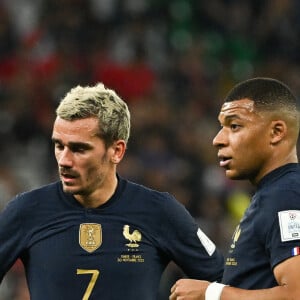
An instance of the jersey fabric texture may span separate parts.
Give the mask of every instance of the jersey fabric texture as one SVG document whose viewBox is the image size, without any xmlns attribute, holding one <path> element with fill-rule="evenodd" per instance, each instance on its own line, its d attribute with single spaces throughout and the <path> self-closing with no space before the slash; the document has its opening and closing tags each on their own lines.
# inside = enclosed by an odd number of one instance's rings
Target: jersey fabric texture
<svg viewBox="0 0 300 300">
<path fill-rule="evenodd" d="M 298 250 L 300 246 L 300 168 L 298 164 L 287 164 L 267 174 L 260 182 L 250 204 L 233 235 L 228 255 L 225 261 L 225 268 L 222 283 L 245 289 L 258 289 L 269 288 L 277 286 L 273 273 L 273 268 L 278 264 L 286 259 L 298 254 Z"/>
<path fill-rule="evenodd" d="M 118 187 L 111 199 L 100 207 L 95 209 L 83 208 L 72 195 L 63 192 L 61 182 L 57 182 L 19 195 L 9 203 L 0 215 L 0 280 L 19 257 L 25 267 L 31 300 L 102 299 L 113 300 L 132 299 L 155 300 L 157 296 L 161 274 L 172 259 L 189 277 L 213 281 L 221 279 L 223 271 L 223 257 L 216 249 L 210 256 L 197 235 L 198 226 L 184 207 L 168 193 L 158 192 L 118 177 Z"/>
</svg>

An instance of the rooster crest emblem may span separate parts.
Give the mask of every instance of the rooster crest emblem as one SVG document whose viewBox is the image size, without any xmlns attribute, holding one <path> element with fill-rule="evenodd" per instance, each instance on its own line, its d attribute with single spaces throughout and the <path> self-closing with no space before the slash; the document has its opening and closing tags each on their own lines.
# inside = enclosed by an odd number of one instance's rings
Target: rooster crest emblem
<svg viewBox="0 0 300 300">
<path fill-rule="evenodd" d="M 129 240 L 130 243 L 127 243 L 126 246 L 133 248 L 138 247 L 139 247 L 138 241 L 139 242 L 140 242 L 142 238 L 142 237 L 141 233 L 137 230 L 134 230 L 131 234 L 130 231 L 130 226 L 128 225 L 124 225 L 123 230 L 123 235 L 125 238 L 125 239 Z"/>
</svg>

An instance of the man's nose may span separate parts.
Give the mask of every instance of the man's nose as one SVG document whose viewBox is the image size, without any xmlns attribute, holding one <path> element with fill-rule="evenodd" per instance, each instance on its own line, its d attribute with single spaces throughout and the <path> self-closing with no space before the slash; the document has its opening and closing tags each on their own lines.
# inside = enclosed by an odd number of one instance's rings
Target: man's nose
<svg viewBox="0 0 300 300">
<path fill-rule="evenodd" d="M 218 147 L 220 147 L 226 145 L 227 142 L 225 141 L 227 140 L 225 136 L 224 130 L 222 129 L 220 129 L 220 130 L 216 135 L 213 140 L 213 146 Z"/>
<path fill-rule="evenodd" d="M 58 158 L 58 165 L 61 167 L 72 167 L 73 163 L 73 157 L 71 151 L 69 149 L 65 148 L 60 154 Z"/>
</svg>

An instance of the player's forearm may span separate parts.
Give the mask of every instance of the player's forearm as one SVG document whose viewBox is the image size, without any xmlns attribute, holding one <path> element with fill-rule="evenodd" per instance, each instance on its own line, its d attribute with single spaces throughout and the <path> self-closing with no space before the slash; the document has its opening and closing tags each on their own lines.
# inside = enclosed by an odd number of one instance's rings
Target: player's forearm
<svg viewBox="0 0 300 300">
<path fill-rule="evenodd" d="M 300 299 L 300 291 L 290 289 L 286 286 L 278 286 L 273 288 L 256 290 L 246 290 L 227 286 L 223 288 L 220 300 L 288 300 L 293 300 Z"/>
<path fill-rule="evenodd" d="M 169 300 L 175 300 L 179 299 L 184 300 L 244 300 L 300 300 L 300 289 L 297 283 L 286 284 L 267 289 L 251 290 L 247 290 L 224 285 L 219 283 L 210 283 L 206 281 L 190 279 L 180 279 L 172 286 Z"/>
</svg>

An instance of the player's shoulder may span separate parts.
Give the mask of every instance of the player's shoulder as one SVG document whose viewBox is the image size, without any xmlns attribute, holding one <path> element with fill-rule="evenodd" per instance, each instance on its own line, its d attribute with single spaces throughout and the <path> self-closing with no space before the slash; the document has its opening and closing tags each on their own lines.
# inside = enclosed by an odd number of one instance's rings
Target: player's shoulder
<svg viewBox="0 0 300 300">
<path fill-rule="evenodd" d="M 273 171 L 264 178 L 262 186 L 259 190 L 258 188 L 257 196 L 260 200 L 260 204 L 266 209 L 276 211 L 288 208 L 300 209 L 300 190 L 299 186 L 300 178 L 300 169 L 298 164 L 288 164 L 277 169 Z"/>
<path fill-rule="evenodd" d="M 156 212 L 157 214 L 161 214 L 165 213 L 167 214 L 171 213 L 175 211 L 180 211 L 185 210 L 184 206 L 169 192 L 165 191 L 161 191 L 142 184 L 126 180 L 126 192 L 123 194 L 126 195 L 127 201 L 133 204 L 133 205 L 137 205 L 152 212 Z"/>
<path fill-rule="evenodd" d="M 126 193 L 128 197 L 137 201 L 145 203 L 145 205 L 153 205 L 162 207 L 164 206 L 168 207 L 169 206 L 174 206 L 180 205 L 179 203 L 172 194 L 166 191 L 160 191 L 158 190 L 145 185 L 128 180 L 126 180 Z"/>
<path fill-rule="evenodd" d="M 38 188 L 26 191 L 16 195 L 14 198 L 9 201 L 2 211 L 1 214 L 6 217 L 10 216 L 11 218 L 24 219 L 28 219 L 33 215 L 40 211 L 41 206 L 47 207 L 51 206 L 55 197 L 55 193 L 58 191 L 59 183 L 50 183 L 52 184 L 45 185 Z"/>
<path fill-rule="evenodd" d="M 32 189 L 19 194 L 18 197 L 21 198 L 27 199 L 28 198 L 33 199 L 31 198 L 39 197 L 44 194 L 47 195 L 55 193 L 57 193 L 60 185 L 60 182 L 58 181 L 56 182 L 51 183 Z"/>
<path fill-rule="evenodd" d="M 158 224 L 164 223 L 169 226 L 172 224 L 172 227 L 175 228 L 188 226 L 194 222 L 189 212 L 185 206 L 169 192 L 165 191 L 160 191 L 145 185 L 133 182 L 127 180 L 124 195 L 127 201 L 120 201 L 127 210 L 134 208 L 135 211 L 147 212 L 148 223 L 153 227 L 153 220 L 157 220 Z"/>
<path fill-rule="evenodd" d="M 59 187 L 59 182 L 54 182 L 49 184 L 41 186 L 40 187 L 25 191 L 16 195 L 16 197 L 10 201 L 9 205 L 22 206 L 27 206 L 31 207 L 36 205 L 41 202 L 47 202 L 47 199 L 53 199 L 54 195 L 58 193 Z"/>
<path fill-rule="evenodd" d="M 277 171 L 278 175 L 275 187 L 283 189 L 285 188 L 288 189 L 292 189 L 294 188 L 299 189 L 300 171 L 300 165 L 297 163 L 292 163 L 281 167 L 274 171 Z"/>
</svg>

